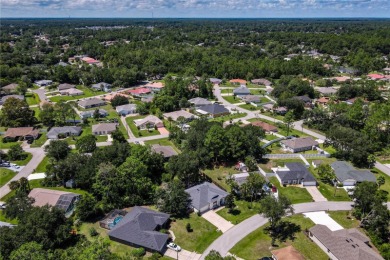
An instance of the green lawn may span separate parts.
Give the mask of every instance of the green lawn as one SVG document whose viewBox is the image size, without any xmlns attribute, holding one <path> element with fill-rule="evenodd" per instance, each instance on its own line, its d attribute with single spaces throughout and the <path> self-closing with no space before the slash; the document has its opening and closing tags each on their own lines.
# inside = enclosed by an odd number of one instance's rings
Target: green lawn
<svg viewBox="0 0 390 260">
<path fill-rule="evenodd" d="M 171 146 L 175 151 L 179 153 L 181 151 L 173 144 L 175 143 L 171 142 L 168 138 L 161 138 L 163 139 L 158 139 L 146 141 L 143 142 L 146 144 L 152 145 L 157 144 L 164 146 Z"/>
<path fill-rule="evenodd" d="M 233 92 L 234 88 L 231 88 L 227 89 L 221 89 L 221 93 L 228 93 L 232 95 L 233 97 Z"/>
<path fill-rule="evenodd" d="M 203 218 L 192 212 L 188 218 L 178 219 L 172 223 L 170 228 L 174 233 L 176 238 L 175 242 L 179 245 L 184 249 L 191 251 L 195 251 L 201 253 L 218 237 L 222 234 L 216 227 Z M 187 223 L 190 223 L 193 232 L 187 232 L 186 227 Z"/>
<path fill-rule="evenodd" d="M 26 93 L 25 97 L 26 101 L 29 106 L 34 105 L 40 104 L 39 103 L 39 99 L 37 95 L 38 94 L 32 93 Z"/>
<path fill-rule="evenodd" d="M 242 104 L 244 105 L 240 105 L 238 106 L 244 109 L 250 110 L 251 111 L 255 111 L 260 109 L 260 107 L 256 107 L 250 104 Z"/>
<path fill-rule="evenodd" d="M 34 140 L 34 142 L 29 146 L 32 147 L 41 147 L 47 140 L 47 138 L 46 133 L 42 133 L 39 137 L 38 139 Z"/>
<path fill-rule="evenodd" d="M 209 120 L 212 121 L 219 122 L 223 122 L 239 118 L 244 117 L 248 114 L 245 113 L 233 113 L 235 114 L 231 114 L 223 116 L 217 117 Z"/>
<path fill-rule="evenodd" d="M 122 122 L 123 121 L 119 120 L 119 129 L 127 140 L 129 138 L 128 133 L 125 128 L 125 127 Z"/>
<path fill-rule="evenodd" d="M 265 94 L 265 90 L 261 89 L 251 89 L 250 92 L 252 95 L 263 95 Z M 270 100 L 266 99 L 269 100 L 265 102 L 267 102 Z"/>
<path fill-rule="evenodd" d="M 3 137 L 0 137 L 0 149 L 8 149 L 12 146 L 16 144 L 20 144 L 19 145 L 23 143 L 21 142 L 8 142 L 4 143 L 3 141 Z"/>
<path fill-rule="evenodd" d="M 383 176 L 385 179 L 385 184 L 380 187 L 380 189 L 384 190 L 388 192 L 388 201 L 390 201 L 390 177 L 378 169 L 376 168 L 375 168 L 371 170 L 374 174 L 377 179 L 379 176 Z"/>
<path fill-rule="evenodd" d="M 47 166 L 49 162 L 49 158 L 46 156 L 45 156 L 42 161 L 41 161 L 37 167 L 34 171 L 34 173 L 42 173 L 46 172 L 46 166 Z"/>
<path fill-rule="evenodd" d="M 97 135 L 96 137 L 97 141 L 95 142 L 106 142 L 108 138 L 108 136 L 106 135 Z"/>
<path fill-rule="evenodd" d="M 306 259 L 319 260 L 327 260 L 328 256 L 313 242 L 302 232 L 306 229 L 311 228 L 315 224 L 309 219 L 304 217 L 303 215 L 299 214 L 284 219 L 294 223 L 301 226 L 301 232 L 296 233 L 294 241 L 289 240 L 284 243 L 278 243 L 279 247 L 270 249 L 271 245 L 271 239 L 268 234 L 264 234 L 264 228 L 265 226 L 258 229 L 251 233 L 234 246 L 230 251 L 232 254 L 236 255 L 241 258 L 248 260 L 256 260 L 262 257 L 271 256 L 271 250 L 285 247 L 289 245 L 293 245 Z"/>
<path fill-rule="evenodd" d="M 35 112 L 34 117 L 38 119 L 39 121 L 39 116 L 41 111 L 39 107 L 31 107 L 30 109 L 34 111 Z"/>
<path fill-rule="evenodd" d="M 276 136 L 271 134 L 266 134 L 264 139 L 271 141 L 275 139 L 276 139 L 280 138 Z"/>
<path fill-rule="evenodd" d="M 239 200 L 235 200 L 236 207 L 232 213 L 229 213 L 227 208 L 222 209 L 218 211 L 217 210 L 217 214 L 234 224 L 237 224 L 250 217 L 258 213 L 259 209 L 259 205 L 258 202 L 253 202 L 253 203 L 245 201 Z"/>
<path fill-rule="evenodd" d="M 27 163 L 32 159 L 32 154 L 30 153 L 23 153 L 27 155 L 25 159 L 24 160 L 12 161 L 11 162 L 16 164 L 20 166 L 24 166 L 28 164 Z"/>
<path fill-rule="evenodd" d="M 226 167 L 220 166 L 220 167 L 212 169 L 207 169 L 203 172 L 215 182 L 217 183 L 226 190 L 229 191 L 230 191 L 230 187 L 226 182 L 226 180 L 229 176 L 229 174 L 234 174 L 239 172 L 233 168 L 235 167 Z"/>
<path fill-rule="evenodd" d="M 284 116 L 274 113 L 267 111 L 266 111 L 261 114 L 277 119 L 283 121 L 284 117 Z"/>
<path fill-rule="evenodd" d="M 83 95 L 75 96 L 54 96 L 49 98 L 50 100 L 54 102 L 58 102 L 62 100 L 65 101 L 74 100 L 78 100 L 84 98 L 91 97 L 99 95 L 106 94 L 105 92 L 101 91 L 95 91 L 90 89 L 90 88 L 78 85 L 78 86 L 75 87 L 85 93 Z"/>
<path fill-rule="evenodd" d="M 16 174 L 16 172 L 10 170 L 5 168 L 0 168 L 0 187 L 2 187 L 4 185 L 13 178 Z"/>
<path fill-rule="evenodd" d="M 270 182 L 276 186 L 278 190 L 279 194 L 283 195 L 290 199 L 293 204 L 309 202 L 312 202 L 313 200 L 311 196 L 305 188 L 296 187 L 292 186 L 281 187 L 279 182 L 276 177 L 270 177 Z"/>
<path fill-rule="evenodd" d="M 1 211 L 0 209 L 0 221 L 9 223 L 14 224 L 18 224 L 18 223 L 17 219 L 10 219 L 5 216 L 2 209 Z"/>
<path fill-rule="evenodd" d="M 159 131 L 154 129 L 150 131 L 148 130 L 138 130 L 137 126 L 135 125 L 133 121 L 138 119 L 142 119 L 146 117 L 146 115 L 141 116 L 127 117 L 126 120 L 127 123 L 135 137 L 144 137 L 148 136 L 159 135 L 160 133 Z"/>
<path fill-rule="evenodd" d="M 225 100 L 232 104 L 239 103 L 242 101 L 237 97 L 233 96 L 222 96 Z"/>
<path fill-rule="evenodd" d="M 360 224 L 360 223 L 357 219 L 352 216 L 349 211 L 331 211 L 327 212 L 331 218 L 332 218 L 345 229 L 354 228 L 358 228 Z"/>
</svg>

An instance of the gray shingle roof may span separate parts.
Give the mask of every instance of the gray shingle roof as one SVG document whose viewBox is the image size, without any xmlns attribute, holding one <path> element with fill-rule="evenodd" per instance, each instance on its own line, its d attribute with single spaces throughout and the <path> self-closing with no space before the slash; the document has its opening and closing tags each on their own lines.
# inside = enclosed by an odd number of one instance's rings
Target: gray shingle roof
<svg viewBox="0 0 390 260">
<path fill-rule="evenodd" d="M 282 182 L 291 180 L 302 180 L 306 182 L 308 182 L 317 181 L 314 177 L 302 163 L 286 163 L 285 166 L 290 170 L 288 171 L 277 171 L 276 174 L 278 175 Z"/>
<path fill-rule="evenodd" d="M 209 104 L 211 105 L 207 105 L 203 106 L 200 108 L 199 109 L 209 114 L 216 115 L 220 114 L 229 113 L 229 110 L 224 107 L 223 105 L 217 104 Z"/>
<path fill-rule="evenodd" d="M 210 203 L 213 198 L 220 197 L 225 197 L 229 194 L 215 185 L 215 184 L 207 182 L 203 183 L 195 186 L 185 190 L 190 196 L 192 201 L 192 206 L 198 210 L 199 210 L 206 206 Z"/>
<path fill-rule="evenodd" d="M 63 127 L 55 127 L 51 128 L 49 132 L 47 133 L 47 137 L 50 139 L 54 139 L 58 137 L 59 134 L 64 134 L 77 135 L 77 136 L 81 134 L 82 129 L 81 127 L 73 126 L 65 126 Z"/>
<path fill-rule="evenodd" d="M 211 102 L 206 99 L 197 97 L 198 98 L 195 98 L 188 100 L 190 103 L 195 105 L 196 106 L 202 106 L 211 104 Z"/>
<path fill-rule="evenodd" d="M 338 180 L 342 182 L 348 180 L 354 180 L 358 182 L 368 181 L 371 182 L 376 182 L 376 178 L 375 177 L 370 171 L 366 170 L 358 170 L 346 162 L 344 161 L 337 161 L 333 163 L 332 162 L 331 166 L 333 169 Z"/>
<path fill-rule="evenodd" d="M 103 105 L 106 103 L 102 100 L 97 98 L 90 98 L 92 99 L 83 100 L 79 101 L 78 104 L 78 105 L 82 107 L 93 106 L 99 105 Z"/>
<path fill-rule="evenodd" d="M 127 214 L 123 218 L 109 233 L 110 238 L 117 239 L 149 249 L 161 252 L 163 250 L 168 239 L 168 235 L 155 231 L 157 229 L 167 222 L 170 216 L 168 214 L 154 211 L 143 207 L 136 206 Z"/>
<path fill-rule="evenodd" d="M 383 258 L 375 252 L 365 243 L 367 239 L 361 232 L 356 229 L 352 229 L 336 231 L 331 231 L 327 226 L 318 224 L 308 230 L 334 255 L 337 259 L 350 260 L 378 260 Z M 363 241 L 360 239 L 364 239 Z"/>
<path fill-rule="evenodd" d="M 242 94 L 240 95 L 244 94 L 248 95 L 250 94 L 250 90 L 244 85 L 242 85 L 239 87 L 234 89 L 233 92 L 235 94 Z"/>
<path fill-rule="evenodd" d="M 314 146 L 318 145 L 318 142 L 314 140 L 310 137 L 304 137 L 302 138 L 297 138 L 285 140 L 281 141 L 283 144 L 293 149 L 297 149 L 307 147 Z"/>
<path fill-rule="evenodd" d="M 58 90 L 63 90 L 73 88 L 77 87 L 76 86 L 71 84 L 65 83 L 58 85 Z"/>
</svg>

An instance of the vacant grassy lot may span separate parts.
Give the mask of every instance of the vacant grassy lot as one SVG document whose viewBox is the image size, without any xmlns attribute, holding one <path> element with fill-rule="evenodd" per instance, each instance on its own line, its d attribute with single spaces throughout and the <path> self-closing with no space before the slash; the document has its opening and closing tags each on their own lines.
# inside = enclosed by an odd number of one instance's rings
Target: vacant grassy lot
<svg viewBox="0 0 390 260">
<path fill-rule="evenodd" d="M 235 167 L 226 167 L 220 166 L 220 167 L 212 169 L 207 169 L 203 172 L 215 182 L 217 183 L 226 190 L 229 191 L 230 191 L 230 187 L 226 182 L 226 180 L 229 176 L 229 174 L 234 174 L 239 172 L 233 168 Z"/>
<path fill-rule="evenodd" d="M 283 195 L 290 199 L 293 204 L 308 202 L 312 202 L 313 200 L 311 196 L 305 188 L 298 187 L 294 186 L 290 186 L 282 187 L 276 177 L 270 177 L 270 182 L 276 186 L 278 190 L 279 194 Z"/>
<path fill-rule="evenodd" d="M 237 97 L 233 96 L 222 96 L 225 100 L 232 104 L 239 103 L 242 101 Z"/>
<path fill-rule="evenodd" d="M 241 258 L 248 260 L 256 260 L 262 257 L 271 256 L 271 250 L 285 247 L 289 245 L 293 245 L 306 259 L 319 260 L 327 260 L 328 256 L 313 242 L 302 232 L 307 228 L 311 228 L 315 224 L 309 219 L 304 217 L 303 215 L 299 214 L 284 219 L 294 223 L 300 226 L 302 231 L 297 233 L 293 241 L 289 240 L 283 243 L 279 243 L 277 248 L 271 248 L 271 239 L 268 234 L 264 233 L 264 226 L 256 230 L 243 239 L 233 247 L 230 251 L 231 253 L 236 255 Z"/>
<path fill-rule="evenodd" d="M 168 138 L 161 138 L 163 139 L 158 139 L 146 141 L 143 142 L 146 144 L 151 145 L 158 144 L 162 146 L 171 146 L 175 151 L 179 153 L 181 151 L 174 145 L 173 141 L 172 143 Z"/>
<path fill-rule="evenodd" d="M 190 214 L 188 218 L 178 219 L 174 222 L 172 222 L 170 228 L 174 233 L 176 237 L 175 243 L 179 245 L 183 248 L 190 251 L 195 251 L 201 253 L 218 237 L 223 233 L 219 231 L 218 232 L 216 227 L 203 218 L 194 213 Z M 189 222 L 193 231 L 187 233 L 186 226 Z"/>
<path fill-rule="evenodd" d="M 330 211 L 328 212 L 327 212 L 331 218 L 332 218 L 339 224 L 344 228 L 348 229 L 351 228 L 358 228 L 360 223 L 357 219 L 355 219 L 349 211 Z"/>
<path fill-rule="evenodd" d="M 2 187 L 4 185 L 13 178 L 16 174 L 16 172 L 10 170 L 5 168 L 0 168 L 0 187 Z"/>
<path fill-rule="evenodd" d="M 235 201 L 236 207 L 232 212 L 233 213 L 229 213 L 227 208 L 218 211 L 217 214 L 221 216 L 225 219 L 229 221 L 234 224 L 237 224 L 254 215 L 258 213 L 259 209 L 259 205 L 257 201 L 252 203 L 247 201 L 237 200 Z"/>
<path fill-rule="evenodd" d="M 80 86 L 76 86 L 76 88 L 84 92 L 84 94 L 83 95 L 75 96 L 65 96 L 67 95 L 62 96 L 62 95 L 50 97 L 49 99 L 54 102 L 58 102 L 62 100 L 65 101 L 73 100 L 77 100 L 89 97 L 91 97 L 99 95 L 106 94 L 105 92 L 101 91 L 95 91 L 87 87 L 82 86 L 78 85 Z"/>
<path fill-rule="evenodd" d="M 260 107 L 256 107 L 250 104 L 242 104 L 244 105 L 240 105 L 238 106 L 244 109 L 246 109 L 252 111 L 256 111 L 260 109 Z"/>
<path fill-rule="evenodd" d="M 146 115 L 143 115 L 141 116 L 127 117 L 126 120 L 127 123 L 130 128 L 131 132 L 133 133 L 135 137 L 143 137 L 157 135 L 161 134 L 159 132 L 159 131 L 154 129 L 149 131 L 150 130 L 138 130 L 137 126 L 134 124 L 134 120 L 142 119 L 146 117 Z"/>
</svg>

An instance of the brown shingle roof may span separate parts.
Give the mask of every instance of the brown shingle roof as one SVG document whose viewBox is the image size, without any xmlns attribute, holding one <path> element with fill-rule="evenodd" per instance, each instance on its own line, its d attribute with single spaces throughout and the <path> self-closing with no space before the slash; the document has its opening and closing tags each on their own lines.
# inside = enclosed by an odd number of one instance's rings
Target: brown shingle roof
<svg viewBox="0 0 390 260">
<path fill-rule="evenodd" d="M 32 136 L 35 138 L 38 136 L 39 132 L 38 128 L 37 130 L 36 128 L 35 131 L 33 127 L 19 127 L 17 128 L 8 128 L 4 136 L 4 137 L 15 138 L 19 137 Z"/>
<path fill-rule="evenodd" d="M 261 128 L 265 131 L 270 132 L 276 132 L 278 131 L 277 127 L 274 126 L 265 122 L 260 121 L 256 121 L 251 123 L 253 124 L 251 125 L 257 126 Z"/>
</svg>

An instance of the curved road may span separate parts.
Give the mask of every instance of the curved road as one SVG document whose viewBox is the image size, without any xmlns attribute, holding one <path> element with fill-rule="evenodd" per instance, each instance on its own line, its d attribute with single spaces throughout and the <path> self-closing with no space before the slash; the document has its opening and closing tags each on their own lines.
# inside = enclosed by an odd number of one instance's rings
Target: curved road
<svg viewBox="0 0 390 260">
<path fill-rule="evenodd" d="M 215 250 L 219 252 L 222 256 L 226 256 L 230 249 L 233 247 L 241 240 L 252 232 L 264 225 L 269 221 L 267 219 L 258 214 L 251 217 L 236 225 L 224 233 L 211 244 L 203 253 L 200 259 L 204 259 L 208 255 L 211 250 Z M 329 211 L 352 210 L 352 202 L 338 202 L 324 201 L 322 202 L 313 202 L 297 204 L 293 205 L 294 209 L 294 214 L 309 212 L 322 211 L 331 210 Z M 387 203 L 388 208 L 390 208 L 390 203 Z"/>
</svg>

